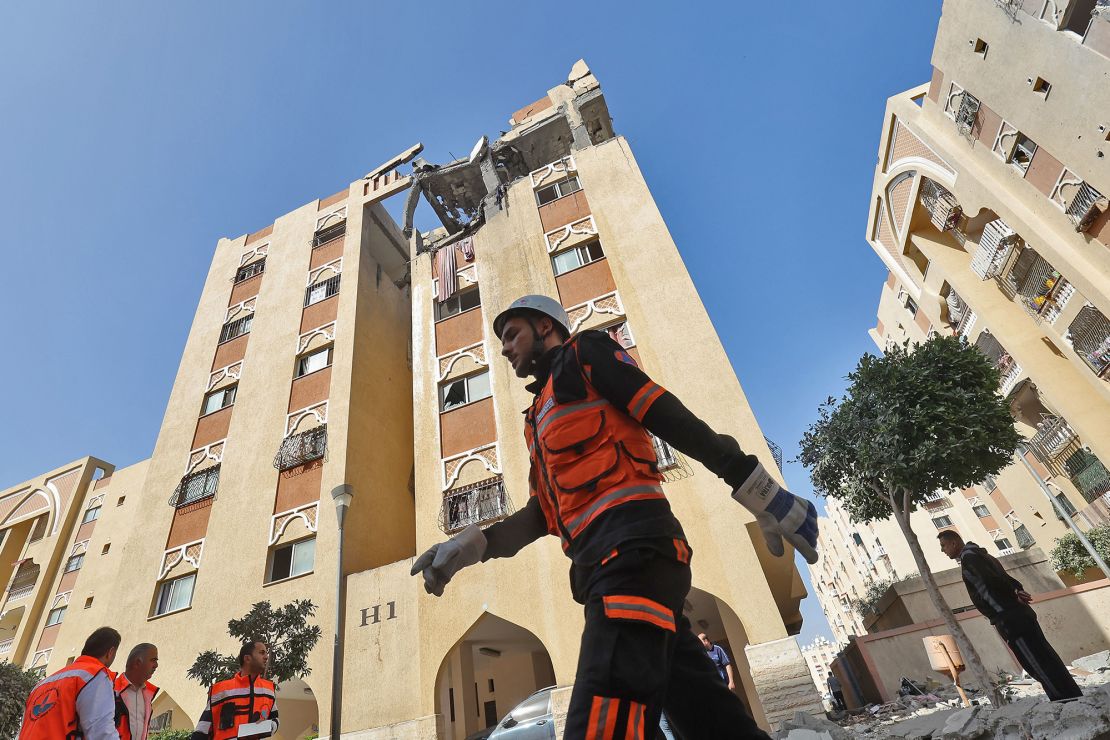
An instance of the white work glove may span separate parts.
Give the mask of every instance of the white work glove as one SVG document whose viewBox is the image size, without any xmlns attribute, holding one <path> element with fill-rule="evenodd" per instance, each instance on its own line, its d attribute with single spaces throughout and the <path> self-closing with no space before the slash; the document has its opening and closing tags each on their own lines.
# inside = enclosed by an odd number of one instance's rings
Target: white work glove
<svg viewBox="0 0 1110 740">
<path fill-rule="evenodd" d="M 784 538 L 794 546 L 810 564 L 815 564 L 818 559 L 816 548 L 818 532 L 817 513 L 812 503 L 785 490 L 774 480 L 760 463 L 744 482 L 733 491 L 732 497 L 755 515 L 769 550 L 776 557 L 784 554 Z"/>
<path fill-rule="evenodd" d="M 487 540 L 478 525 L 470 525 L 448 541 L 434 545 L 414 561 L 410 576 L 423 572 L 425 591 L 438 597 L 442 595 L 446 585 L 458 571 L 465 567 L 478 563 L 484 554 L 487 546 Z"/>
</svg>

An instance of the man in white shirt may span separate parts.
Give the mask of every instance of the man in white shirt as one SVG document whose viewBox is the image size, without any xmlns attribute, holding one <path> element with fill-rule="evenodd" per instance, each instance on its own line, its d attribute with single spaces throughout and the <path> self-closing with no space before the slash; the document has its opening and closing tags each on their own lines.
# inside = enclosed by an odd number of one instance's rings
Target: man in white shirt
<svg viewBox="0 0 1110 740">
<path fill-rule="evenodd" d="M 117 676 L 114 683 L 114 688 L 117 699 L 118 732 L 121 740 L 147 740 L 153 701 L 159 689 L 148 681 L 158 667 L 158 651 L 155 645 L 148 643 L 140 643 L 131 649 L 126 662 L 125 671 Z"/>
</svg>

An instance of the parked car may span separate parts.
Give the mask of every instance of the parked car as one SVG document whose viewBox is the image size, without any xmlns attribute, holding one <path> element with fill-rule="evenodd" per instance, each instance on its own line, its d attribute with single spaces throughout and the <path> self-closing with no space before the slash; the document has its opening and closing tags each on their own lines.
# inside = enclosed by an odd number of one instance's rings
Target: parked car
<svg viewBox="0 0 1110 740">
<path fill-rule="evenodd" d="M 556 740 L 551 703 L 551 694 L 555 687 L 553 686 L 538 691 L 522 701 L 502 719 L 488 736 L 489 740 Z"/>
</svg>

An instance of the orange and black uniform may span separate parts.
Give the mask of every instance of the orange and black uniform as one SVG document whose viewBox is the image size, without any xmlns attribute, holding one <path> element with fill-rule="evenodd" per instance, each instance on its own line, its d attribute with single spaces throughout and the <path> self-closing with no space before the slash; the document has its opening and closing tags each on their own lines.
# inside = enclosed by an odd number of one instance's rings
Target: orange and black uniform
<svg viewBox="0 0 1110 740">
<path fill-rule="evenodd" d="M 517 513 L 485 530 L 487 545 L 484 559 L 508 557 L 544 534 L 558 535 L 571 563 L 572 594 L 585 608 L 586 623 L 564 739 L 653 738 L 664 707 L 672 724 L 685 739 L 765 738 L 738 699 L 721 682 L 681 610 L 690 587 L 690 548 L 664 494 L 650 431 L 736 487 L 755 469 L 756 459 L 743 453 L 733 438 L 717 434 L 644 373 L 620 346 L 602 332 L 586 331 L 546 353 L 536 363 L 536 381 L 527 388 L 536 395 L 525 415 L 525 435 L 531 459 L 529 503 Z"/>
<path fill-rule="evenodd" d="M 97 740 L 118 736 L 113 727 L 111 676 L 106 665 L 94 657 L 82 655 L 65 667 L 45 678 L 33 688 L 27 700 L 19 736 L 20 740 L 69 740 L 85 737 L 88 731 Z"/>
<path fill-rule="evenodd" d="M 216 683 L 209 690 L 207 704 L 190 740 L 226 740 L 237 737 L 239 725 L 266 720 L 279 721 L 274 683 L 262 677 L 251 677 L 238 672 L 233 677 Z"/>
<path fill-rule="evenodd" d="M 131 683 L 124 672 L 117 674 L 109 672 L 113 682 L 113 689 L 115 697 L 116 714 L 115 721 L 120 740 L 146 740 L 146 735 L 138 738 L 133 738 L 131 727 L 129 710 L 120 693 L 131 687 Z M 145 706 L 146 731 L 148 735 L 153 702 L 159 692 L 159 688 L 148 681 L 144 685 L 141 690 L 142 696 Z"/>
</svg>

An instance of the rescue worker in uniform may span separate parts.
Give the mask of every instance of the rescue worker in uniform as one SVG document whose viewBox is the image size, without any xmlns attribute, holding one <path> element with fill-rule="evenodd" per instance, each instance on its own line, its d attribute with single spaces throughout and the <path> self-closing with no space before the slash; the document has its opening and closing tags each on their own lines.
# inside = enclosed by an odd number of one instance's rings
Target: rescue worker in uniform
<svg viewBox="0 0 1110 740">
<path fill-rule="evenodd" d="M 963 579 L 972 603 L 988 619 L 1008 645 L 1024 670 L 1041 684 L 1048 698 L 1053 701 L 1076 699 L 1083 695 L 1072 675 L 1056 651 L 1047 640 L 1038 622 L 1037 614 L 1029 604 L 1032 600 L 1019 581 L 1008 575 L 1003 565 L 983 548 L 972 542 L 966 542 L 955 530 L 943 530 L 937 535 L 942 552 L 953 560 L 959 560 Z"/>
<path fill-rule="evenodd" d="M 268 646 L 263 641 L 251 641 L 243 644 L 239 652 L 240 669 L 233 677 L 216 683 L 209 690 L 207 703 L 190 740 L 226 740 L 239 737 L 268 737 L 276 733 L 278 726 L 278 715 L 274 683 L 263 677 L 269 658 Z"/>
<path fill-rule="evenodd" d="M 724 686 L 681 610 L 691 585 L 690 546 L 664 495 L 650 432 L 720 476 L 733 490 L 733 498 L 754 513 L 772 554 L 783 555 L 785 538 L 812 563 L 816 561 L 817 520 L 814 505 L 780 488 L 753 455 L 745 455 L 732 437 L 717 434 L 676 398 L 644 374 L 622 347 L 601 331 L 586 331 L 570 337 L 568 318 L 560 303 L 546 296 L 524 296 L 495 318 L 493 328 L 517 376 L 536 378 L 527 388 L 536 395 L 525 415 L 525 435 L 531 459 L 529 502 L 521 510 L 484 530 L 474 525 L 423 553 L 413 564 L 412 575 L 422 572 L 427 592 L 439 596 L 458 569 L 492 558 L 509 557 L 545 534 L 558 536 L 571 562 L 571 583 L 574 599 L 585 606 L 585 626 L 564 737 L 570 740 L 652 737 L 664 707 L 673 727 L 688 740 L 768 737 L 752 720 L 739 698 Z"/>
<path fill-rule="evenodd" d="M 116 725 L 121 740 L 147 740 L 152 713 L 152 706 L 159 689 L 149 681 L 158 666 L 158 651 L 155 645 L 148 643 L 140 643 L 132 648 L 128 656 L 124 671 L 113 678 L 116 707 Z"/>
<path fill-rule="evenodd" d="M 68 665 L 39 682 L 31 692 L 28 698 L 19 736 L 20 740 L 68 740 L 79 738 L 86 740 L 116 740 L 118 736 L 114 722 L 115 704 L 109 667 L 115 658 L 121 639 L 120 633 L 109 627 L 100 627 L 88 637 L 78 658 Z"/>
</svg>

